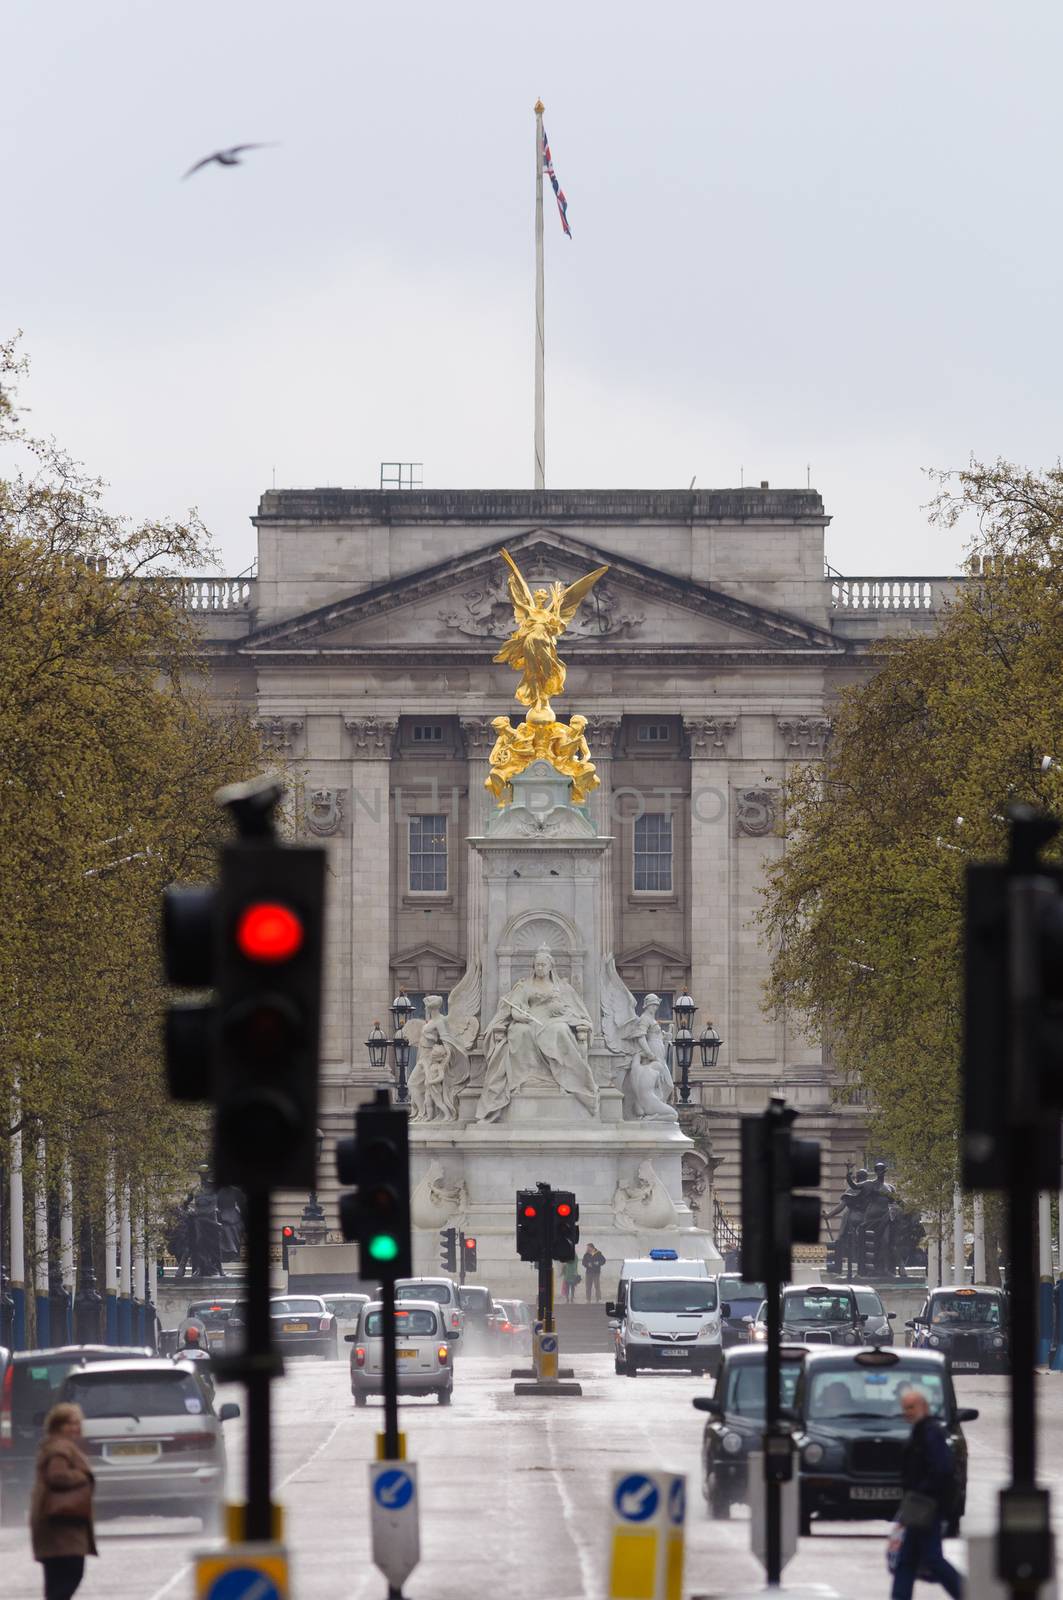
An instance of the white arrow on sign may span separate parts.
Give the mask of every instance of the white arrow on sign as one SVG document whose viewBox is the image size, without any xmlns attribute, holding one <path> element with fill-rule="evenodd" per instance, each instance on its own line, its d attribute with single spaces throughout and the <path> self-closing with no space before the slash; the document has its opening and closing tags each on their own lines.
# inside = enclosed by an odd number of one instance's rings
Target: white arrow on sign
<svg viewBox="0 0 1063 1600">
<path fill-rule="evenodd" d="M 634 1519 L 639 1517 L 648 1499 L 657 1493 L 654 1483 L 646 1479 L 638 1489 L 628 1491 L 621 1495 L 619 1503 L 622 1514 L 626 1517 Z"/>
</svg>

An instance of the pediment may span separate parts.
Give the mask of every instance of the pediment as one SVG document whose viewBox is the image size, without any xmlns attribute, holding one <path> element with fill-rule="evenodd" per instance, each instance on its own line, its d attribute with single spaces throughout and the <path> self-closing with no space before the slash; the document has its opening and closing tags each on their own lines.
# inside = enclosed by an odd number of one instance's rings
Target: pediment
<svg viewBox="0 0 1063 1600">
<path fill-rule="evenodd" d="M 813 651 L 838 650 L 838 643 L 829 633 L 795 617 L 740 600 L 708 585 L 687 581 L 549 529 L 538 528 L 505 540 L 531 586 L 570 583 L 597 565 L 608 564 L 611 570 L 587 596 L 565 634 L 564 659 L 680 645 L 688 649 L 735 651 L 770 647 Z M 245 652 L 318 649 L 323 654 L 397 649 L 482 657 L 488 648 L 492 654 L 512 631 L 513 619 L 499 543 L 494 543 L 253 632 L 241 647 Z"/>
</svg>

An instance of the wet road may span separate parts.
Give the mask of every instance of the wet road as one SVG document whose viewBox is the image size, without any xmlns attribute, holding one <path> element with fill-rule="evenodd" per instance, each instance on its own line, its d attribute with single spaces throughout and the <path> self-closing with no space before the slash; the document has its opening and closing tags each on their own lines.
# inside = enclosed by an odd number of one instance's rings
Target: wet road
<svg viewBox="0 0 1063 1600">
<path fill-rule="evenodd" d="M 609 1474 L 614 1466 L 688 1472 L 687 1600 L 757 1589 L 763 1574 L 749 1551 L 749 1519 L 738 1511 L 725 1524 L 707 1519 L 700 1494 L 699 1447 L 702 1418 L 689 1406 L 702 1381 L 671 1374 L 616 1377 L 608 1356 L 580 1355 L 572 1359 L 585 1388 L 582 1399 L 515 1398 L 507 1364 L 469 1355 L 459 1359 L 452 1407 L 415 1399 L 402 1406 L 409 1456 L 420 1464 L 422 1562 L 405 1587 L 410 1600 L 465 1600 L 480 1594 L 512 1600 L 597 1600 L 604 1596 Z M 275 1482 L 286 1513 L 298 1600 L 370 1600 L 387 1592 L 383 1580 L 369 1562 L 367 1466 L 382 1419 L 378 1404 L 354 1411 L 343 1363 L 296 1360 L 276 1392 Z M 92 1562 L 78 1599 L 151 1600 L 192 1596 L 191 1555 L 207 1544 L 196 1522 L 155 1519 L 101 1525 L 99 1560 Z M 785 1572 L 786 1586 L 861 1599 L 888 1594 L 883 1523 L 818 1525 Z M 966 1428 L 970 1448 L 969 1531 L 988 1525 L 1007 1468 L 1006 1379 L 965 1375 L 957 1381 L 961 1404 L 980 1407 L 981 1417 Z M 1063 1520 L 1063 1374 L 1038 1378 L 1043 1419 L 1042 1452 Z M 21 1529 L 0 1530 L 0 1588 L 5 1600 L 28 1600 L 41 1594 L 40 1569 L 32 1561 Z M 227 1423 L 232 1491 L 239 1494 L 244 1424 Z M 962 1540 L 948 1552 L 962 1566 Z M 218 1395 L 239 1400 L 239 1390 Z"/>
</svg>

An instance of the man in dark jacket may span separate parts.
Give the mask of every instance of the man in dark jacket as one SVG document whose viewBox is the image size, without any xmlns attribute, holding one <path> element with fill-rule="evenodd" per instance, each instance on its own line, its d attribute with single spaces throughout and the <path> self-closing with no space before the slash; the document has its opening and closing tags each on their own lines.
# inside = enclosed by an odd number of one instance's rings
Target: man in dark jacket
<svg viewBox="0 0 1063 1600">
<path fill-rule="evenodd" d="M 912 1431 L 905 1447 L 902 1465 L 903 1490 L 929 1497 L 936 1503 L 937 1515 L 932 1527 L 924 1530 L 906 1527 L 896 1567 L 891 1594 L 892 1600 L 911 1600 L 917 1576 L 941 1585 L 951 1597 L 959 1597 L 963 1593 L 961 1576 L 944 1556 L 942 1548 L 942 1523 L 951 1513 L 957 1490 L 957 1477 L 954 1461 L 941 1424 L 932 1416 L 926 1395 L 920 1389 L 910 1388 L 901 1392 L 900 1403 L 905 1418 L 912 1423 Z"/>
</svg>

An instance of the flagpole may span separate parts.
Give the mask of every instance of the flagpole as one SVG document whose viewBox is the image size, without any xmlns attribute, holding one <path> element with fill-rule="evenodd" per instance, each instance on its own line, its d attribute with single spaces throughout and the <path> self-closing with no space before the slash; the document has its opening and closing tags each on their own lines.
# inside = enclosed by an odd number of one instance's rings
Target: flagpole
<svg viewBox="0 0 1063 1600">
<path fill-rule="evenodd" d="M 536 335 L 535 358 L 535 489 L 545 489 L 545 393 L 544 370 L 544 260 L 543 237 L 543 103 L 538 99 L 534 108 L 536 120 L 536 199 L 535 222 L 536 264 Z"/>
</svg>

